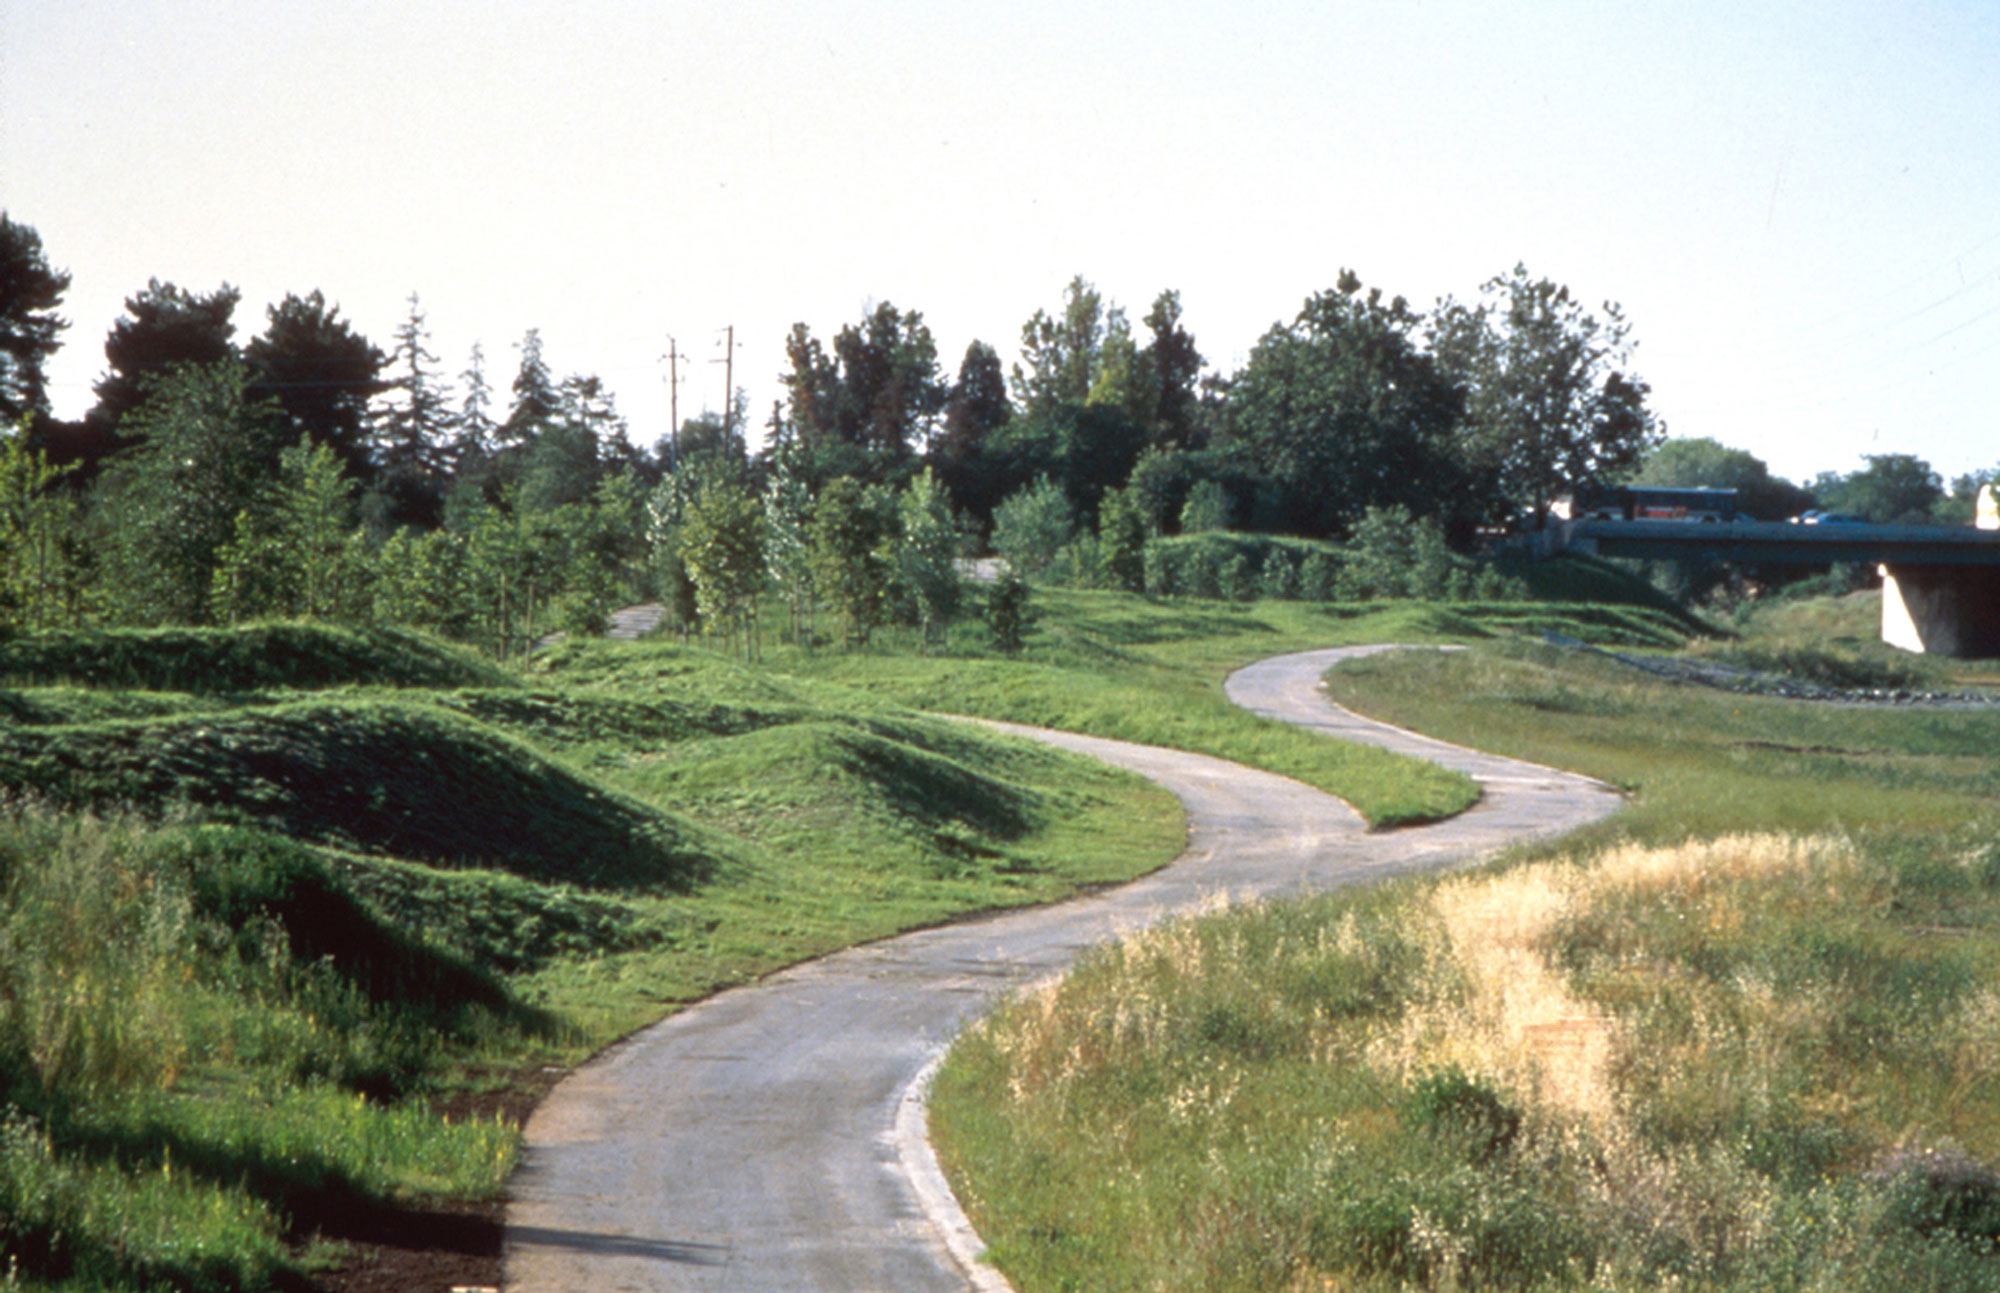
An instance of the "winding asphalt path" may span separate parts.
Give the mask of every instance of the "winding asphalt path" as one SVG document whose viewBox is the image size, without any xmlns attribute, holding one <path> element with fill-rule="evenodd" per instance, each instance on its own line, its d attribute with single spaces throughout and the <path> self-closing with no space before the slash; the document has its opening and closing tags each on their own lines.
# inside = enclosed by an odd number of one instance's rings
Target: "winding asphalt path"
<svg viewBox="0 0 2000 1293">
<path fill-rule="evenodd" d="M 1189 847 L 1171 866 L 1106 894 L 905 935 L 836 954 L 712 998 L 624 1041 L 559 1083 L 530 1121 L 507 1212 L 506 1288 L 541 1293 L 623 1290 L 959 1290 L 1007 1286 L 970 1257 L 978 1249 L 921 1141 L 921 1080 L 954 1034 L 1005 991 L 1064 969 L 1085 947 L 1226 893 L 1236 898 L 1281 896 L 1462 863 L 1519 840 L 1566 831 L 1609 813 L 1619 802 L 1611 789 L 1585 778 L 1464 749 L 1360 718 L 1328 702 L 1317 680 L 1337 659 L 1380 648 L 1346 648 L 1275 657 L 1235 673 L 1225 683 L 1230 700 L 1260 714 L 1437 761 L 1479 779 L 1485 794 L 1476 807 L 1450 821 L 1372 835 L 1341 801 L 1285 778 L 1197 755 L 1061 733 L 994 725 L 1133 769 L 1181 797 L 1189 818 Z"/>
</svg>

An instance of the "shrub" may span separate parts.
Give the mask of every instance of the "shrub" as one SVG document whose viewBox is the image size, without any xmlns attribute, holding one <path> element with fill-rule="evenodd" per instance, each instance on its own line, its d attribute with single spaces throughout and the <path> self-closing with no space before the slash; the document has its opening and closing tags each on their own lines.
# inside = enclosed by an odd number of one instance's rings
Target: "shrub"
<svg viewBox="0 0 2000 1293">
<path fill-rule="evenodd" d="M 1025 631 L 1032 622 L 1029 586 L 1009 569 L 1004 569 L 990 587 L 985 608 L 985 621 L 993 636 L 996 648 L 1011 655 L 1023 647 Z"/>
<path fill-rule="evenodd" d="M 1281 549 L 1273 549 L 1267 553 L 1259 582 L 1261 595 L 1266 598 L 1276 600 L 1296 600 L 1299 594 L 1299 570 L 1288 553 Z"/>
<path fill-rule="evenodd" d="M 1340 570 L 1338 561 L 1324 549 L 1316 549 L 1307 556 L 1300 571 L 1300 593 L 1305 600 L 1316 602 L 1332 601 L 1337 594 Z"/>
<path fill-rule="evenodd" d="M 994 512 L 992 546 L 1022 578 L 1031 578 L 1044 572 L 1076 535 L 1076 520 L 1073 506 L 1059 484 L 1045 476 L 1002 501 Z"/>
</svg>

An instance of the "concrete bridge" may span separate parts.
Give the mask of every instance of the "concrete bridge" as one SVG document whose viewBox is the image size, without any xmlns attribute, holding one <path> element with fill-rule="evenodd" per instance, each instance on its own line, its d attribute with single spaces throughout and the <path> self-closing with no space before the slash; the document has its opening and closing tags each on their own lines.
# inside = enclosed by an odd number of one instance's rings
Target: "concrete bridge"
<svg viewBox="0 0 2000 1293">
<path fill-rule="evenodd" d="M 1970 526 L 1901 526 L 1866 524 L 1820 524 L 1586 519 L 1569 521 L 1551 520 L 1547 528 L 1532 537 L 1536 559 L 1569 550 L 1609 557 L 1699 560 L 1705 558 L 1741 563 L 1822 565 L 1862 562 L 1877 565 L 1883 577 L 1882 638 L 1887 643 L 1914 652 L 1956 657 L 2000 657 L 2000 530 Z"/>
</svg>

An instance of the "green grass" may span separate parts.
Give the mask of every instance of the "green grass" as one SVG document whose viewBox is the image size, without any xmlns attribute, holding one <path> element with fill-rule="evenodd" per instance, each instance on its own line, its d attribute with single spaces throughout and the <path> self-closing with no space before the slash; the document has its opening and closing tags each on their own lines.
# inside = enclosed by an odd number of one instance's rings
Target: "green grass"
<svg viewBox="0 0 2000 1293">
<path fill-rule="evenodd" d="M 1613 661 L 1512 641 L 1475 652 L 1413 658 L 1380 656 L 1343 665 L 1328 677 L 1329 690 L 1343 705 L 1453 741 L 1588 773 L 1626 789 L 1634 798 L 1628 810 L 1595 830 L 1598 837 L 1665 842 L 1742 830 L 1939 830 L 1960 823 L 2000 793 L 2000 766 L 1990 756 L 2000 738 L 2000 712 L 1841 706 L 1731 693 L 1667 683 Z"/>
<path fill-rule="evenodd" d="M 510 1169 L 517 1132 L 488 1120 L 446 1122 L 433 1110 L 465 1087 L 573 1061 L 681 1003 L 813 955 L 973 911 L 1058 898 L 1164 864 L 1184 838 L 1178 804 L 1137 777 L 817 680 L 792 680 L 672 646 L 560 648 L 522 680 L 485 668 L 426 668 L 451 654 L 402 635 L 361 635 L 402 661 L 367 666 L 340 633 L 287 627 L 239 633 L 103 635 L 9 642 L 15 690 L 1 694 L 0 777 L 12 795 L 0 820 L 0 1254 L 29 1285 L 68 1288 L 262 1288 L 291 1283 L 383 1211 L 493 1194 Z"/>
<path fill-rule="evenodd" d="M 1465 653 L 1376 656 L 1335 669 L 1328 683 L 1341 703 L 1449 739 L 1589 772 L 1628 788 L 1631 806 L 1604 824 L 1474 873 L 1178 922 L 1088 956 L 1069 979 L 1025 997 L 964 1038 L 938 1079 L 932 1131 L 993 1258 L 1021 1289 L 1509 1288 L 1988 1289 L 2000 1286 L 2000 1084 L 1995 1022 L 2000 996 L 2000 713 L 1842 708 L 1677 686 L 1599 657 L 1496 637 Z M 1753 630 L 1742 651 L 1785 660 L 1786 639 Z"/>
</svg>

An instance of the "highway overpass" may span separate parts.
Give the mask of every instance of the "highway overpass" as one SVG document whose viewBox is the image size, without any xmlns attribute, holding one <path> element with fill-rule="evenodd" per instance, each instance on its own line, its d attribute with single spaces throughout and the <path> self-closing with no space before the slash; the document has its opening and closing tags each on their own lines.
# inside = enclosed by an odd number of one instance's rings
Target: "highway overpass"
<svg viewBox="0 0 2000 1293">
<path fill-rule="evenodd" d="M 1547 528 L 1530 537 L 1536 558 L 1572 551 L 1607 557 L 1728 561 L 1733 563 L 1823 565 L 1861 562 L 1878 566 L 1884 578 L 1882 640 L 1906 650 L 1955 657 L 2000 657 L 2000 531 L 1966 526 L 1902 526 L 1863 524 L 1820 524 L 1588 519 L 1569 521 L 1551 519 Z"/>
</svg>

